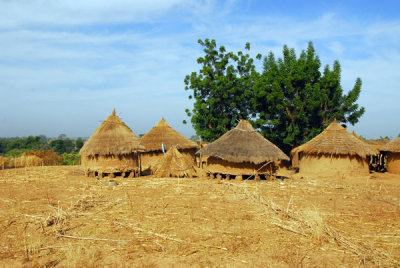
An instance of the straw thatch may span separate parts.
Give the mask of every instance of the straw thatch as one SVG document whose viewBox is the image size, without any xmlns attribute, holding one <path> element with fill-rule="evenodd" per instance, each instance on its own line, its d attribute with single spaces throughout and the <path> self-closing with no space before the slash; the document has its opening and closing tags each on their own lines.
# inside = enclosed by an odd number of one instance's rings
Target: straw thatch
<svg viewBox="0 0 400 268">
<path fill-rule="evenodd" d="M 153 128 L 140 139 L 143 144 L 146 148 L 146 152 L 158 151 L 162 151 L 162 143 L 164 146 L 165 150 L 169 150 L 173 146 L 179 150 L 186 149 L 192 149 L 197 148 L 197 144 L 189 139 L 183 136 L 176 131 L 168 125 L 166 121 L 162 118 Z"/>
<path fill-rule="evenodd" d="M 336 118 L 323 132 L 318 135 L 308 142 L 304 144 L 299 148 L 295 148 L 298 153 L 315 154 L 343 155 L 360 156 L 358 157 L 364 158 L 370 155 L 374 155 L 378 153 L 378 151 L 350 133 L 349 131 L 336 122 Z"/>
<path fill-rule="evenodd" d="M 140 152 L 144 151 L 145 149 L 144 145 L 140 141 L 139 139 L 133 132 L 115 113 L 115 108 L 112 113 L 96 130 L 89 139 L 80 150 L 80 154 L 86 156 L 93 156 L 98 155 L 102 156 L 111 155 L 121 155 Z"/>
<path fill-rule="evenodd" d="M 191 177 L 196 176 L 196 171 L 194 167 L 193 161 L 192 161 L 183 155 L 178 151 L 176 147 L 171 147 L 161 159 L 155 164 L 154 169 L 154 176 L 159 177 Z"/>
<path fill-rule="evenodd" d="M 204 156 L 215 157 L 227 161 L 235 163 L 250 162 L 250 163 L 259 164 L 270 161 L 285 160 L 289 160 L 289 157 L 285 154 L 275 145 L 266 139 L 259 133 L 255 131 L 249 122 L 245 120 L 241 120 L 236 127 L 226 133 L 218 139 L 198 151 L 198 153 Z"/>
<path fill-rule="evenodd" d="M 382 151 L 386 151 L 394 153 L 400 153 L 400 137 L 389 142 L 384 146 L 382 147 Z"/>
<path fill-rule="evenodd" d="M 360 137 L 356 134 L 354 130 L 353 131 L 353 135 L 360 140 L 366 143 L 370 146 L 379 151 L 383 151 L 382 150 L 387 143 L 391 141 L 390 140 L 386 138 L 382 138 L 374 140 L 365 140 Z"/>
<path fill-rule="evenodd" d="M 386 138 L 380 138 L 382 139 L 370 140 L 366 140 L 367 145 L 368 144 L 379 151 L 384 151 L 385 146 L 390 142 L 390 140 Z"/>
</svg>

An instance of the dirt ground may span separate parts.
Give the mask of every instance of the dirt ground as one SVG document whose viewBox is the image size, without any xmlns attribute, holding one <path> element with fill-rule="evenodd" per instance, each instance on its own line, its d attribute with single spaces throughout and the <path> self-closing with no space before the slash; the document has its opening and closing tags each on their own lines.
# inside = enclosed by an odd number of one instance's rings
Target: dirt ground
<svg viewBox="0 0 400 268">
<path fill-rule="evenodd" d="M 400 175 L 374 173 L 364 178 L 350 177 L 333 178 L 315 177 L 303 177 L 298 174 L 289 175 L 288 180 L 262 181 L 232 181 L 201 178 L 182 179 L 145 177 L 130 179 L 115 178 L 118 185 L 110 186 L 108 179 L 86 178 L 79 167 L 36 167 L 18 169 L 0 170 L 0 266 L 37 267 L 188 267 L 337 267 L 378 266 L 389 267 L 400 266 Z"/>
</svg>

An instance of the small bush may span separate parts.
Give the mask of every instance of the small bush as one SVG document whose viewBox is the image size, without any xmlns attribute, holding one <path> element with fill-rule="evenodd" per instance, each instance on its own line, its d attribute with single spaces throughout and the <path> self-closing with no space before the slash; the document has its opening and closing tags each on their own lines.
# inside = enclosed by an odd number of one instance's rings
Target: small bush
<svg viewBox="0 0 400 268">
<path fill-rule="evenodd" d="M 31 150 L 27 149 L 13 149 L 9 151 L 4 155 L 7 157 L 12 158 L 21 156 Z"/>
<path fill-rule="evenodd" d="M 81 161 L 81 158 L 79 154 L 77 153 L 63 153 L 62 156 L 62 164 L 65 165 L 80 165 Z"/>
</svg>

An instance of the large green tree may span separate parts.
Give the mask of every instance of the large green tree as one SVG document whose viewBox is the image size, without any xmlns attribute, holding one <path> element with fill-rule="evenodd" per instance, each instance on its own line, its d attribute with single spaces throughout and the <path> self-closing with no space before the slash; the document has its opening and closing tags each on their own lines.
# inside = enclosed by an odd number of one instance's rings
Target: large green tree
<svg viewBox="0 0 400 268">
<path fill-rule="evenodd" d="M 203 139 L 207 141 L 213 141 L 236 125 L 239 119 L 245 119 L 254 114 L 253 101 L 254 97 L 253 86 L 259 75 L 256 71 L 253 60 L 249 55 L 239 51 L 237 53 L 227 52 L 224 46 L 217 47 L 215 40 L 204 39 L 197 42 L 203 47 L 205 55 L 196 60 L 202 67 L 199 72 L 193 72 L 185 77 L 185 89 L 194 91 L 188 98 L 194 98 L 194 106 L 192 110 L 186 109 L 186 113 L 191 118 L 191 122 L 197 134 Z M 246 43 L 245 49 L 250 51 L 250 44 Z M 261 60 L 261 55 L 256 56 Z"/>
<path fill-rule="evenodd" d="M 365 109 L 356 103 L 361 91 L 361 79 L 357 78 L 354 87 L 345 95 L 341 86 L 341 68 L 339 62 L 335 60 L 332 70 L 328 65 L 324 67 L 323 74 L 320 73 L 321 65 L 319 58 L 316 54 L 312 43 L 310 42 L 306 51 L 302 51 L 298 59 L 294 50 L 284 46 L 283 51 L 283 57 L 276 59 L 272 52 L 264 58 L 263 71 L 256 83 L 254 89 L 256 97 L 254 104 L 254 108 L 258 116 L 256 123 L 264 135 L 287 152 L 292 148 L 306 142 L 318 134 L 331 122 L 335 119 L 344 124 L 349 123 L 353 125 L 358 122 Z"/>
<path fill-rule="evenodd" d="M 194 91 L 188 98 L 194 98 L 194 106 L 192 110 L 185 109 L 197 134 L 206 141 L 213 141 L 236 125 L 238 120 L 253 118 L 253 124 L 269 139 L 276 144 L 286 152 L 296 146 L 306 142 L 321 132 L 335 118 L 340 122 L 345 124 L 349 123 L 355 125 L 364 112 L 364 108 L 359 106 L 356 102 L 361 92 L 361 81 L 358 77 L 353 88 L 345 95 L 341 86 L 341 68 L 339 62 L 335 61 L 332 67 L 325 66 L 322 73 L 320 61 L 311 42 L 306 50 L 297 57 L 295 50 L 284 46 L 282 57 L 277 59 L 271 51 L 264 59 L 262 72 L 257 72 L 253 60 L 248 54 L 227 52 L 222 45 L 217 49 L 215 40 L 199 40 L 205 54 L 196 61 L 203 66 L 198 73 L 194 72 L 185 78 L 185 89 Z M 246 42 L 246 50 L 250 50 L 250 44 Z M 258 53 L 257 60 L 262 57 Z"/>
</svg>

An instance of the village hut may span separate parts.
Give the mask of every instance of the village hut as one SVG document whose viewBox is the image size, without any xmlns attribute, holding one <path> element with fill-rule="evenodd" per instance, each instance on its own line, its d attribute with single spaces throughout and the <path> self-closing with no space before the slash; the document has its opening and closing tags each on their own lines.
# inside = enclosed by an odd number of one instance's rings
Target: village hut
<svg viewBox="0 0 400 268">
<path fill-rule="evenodd" d="M 219 177 L 224 175 L 228 179 L 234 176 L 240 180 L 246 177 L 253 177 L 256 179 L 270 175 L 275 171 L 276 167 L 275 162 L 281 160 L 289 160 L 289 157 L 285 154 L 275 145 L 266 139 L 259 133 L 255 131 L 249 122 L 245 120 L 240 120 L 237 126 L 223 135 L 218 139 L 198 151 L 200 158 L 207 157 L 206 171 L 211 175 Z"/>
<path fill-rule="evenodd" d="M 292 149 L 290 153 L 291 157 L 291 162 L 292 168 L 298 169 L 299 167 L 299 162 L 300 164 L 299 157 L 299 152 L 300 152 L 303 145 L 299 145 L 301 146 L 296 147 L 293 149 Z"/>
<path fill-rule="evenodd" d="M 385 170 L 387 163 L 387 153 L 382 151 L 384 147 L 390 140 L 386 138 L 383 138 L 375 140 L 367 140 L 363 139 L 356 134 L 354 130 L 353 131 L 353 135 L 357 138 L 369 145 L 371 147 L 377 150 L 378 153 L 374 155 L 371 155 L 369 159 L 369 164 L 370 170 L 374 170 L 378 172 L 381 172 Z"/>
<path fill-rule="evenodd" d="M 184 156 L 179 152 L 175 146 L 173 146 L 167 151 L 165 155 L 163 155 L 153 167 L 155 177 L 192 177 L 196 176 L 196 170 L 193 161 L 189 158 Z"/>
<path fill-rule="evenodd" d="M 400 137 L 399 137 L 386 144 L 383 148 L 382 146 L 382 151 L 388 152 L 387 153 L 387 171 L 391 173 L 398 174 L 400 174 Z"/>
<path fill-rule="evenodd" d="M 372 140 L 366 140 L 366 143 L 373 147 L 379 151 L 383 151 L 384 148 L 386 144 L 387 144 L 391 141 L 387 138 L 381 138 L 379 139 L 374 139 L 376 140 L 370 139 Z"/>
<path fill-rule="evenodd" d="M 354 174 L 361 175 L 365 175 L 369 174 L 369 162 L 368 156 L 377 154 L 379 152 L 352 134 L 338 123 L 337 124 L 336 118 L 324 131 L 308 142 L 292 150 L 292 156 L 297 153 L 299 170 L 302 173 L 316 174 L 325 176 Z"/>
<path fill-rule="evenodd" d="M 194 163 L 196 160 L 195 155 L 198 145 L 194 142 L 187 138 L 183 136 L 167 124 L 163 117 L 151 130 L 141 137 L 141 142 L 146 148 L 145 152 L 141 156 L 141 162 L 142 170 L 148 174 L 154 172 L 153 167 L 163 156 L 165 152 L 174 147 L 184 156 Z"/>
<path fill-rule="evenodd" d="M 140 175 L 140 152 L 144 152 L 145 148 L 138 138 L 133 132 L 115 113 L 115 108 L 112 113 L 95 131 L 89 139 L 80 150 L 81 158 L 81 164 L 85 171 L 86 175 L 102 176 L 107 175 L 114 177 L 118 175 L 133 177 Z"/>
</svg>

